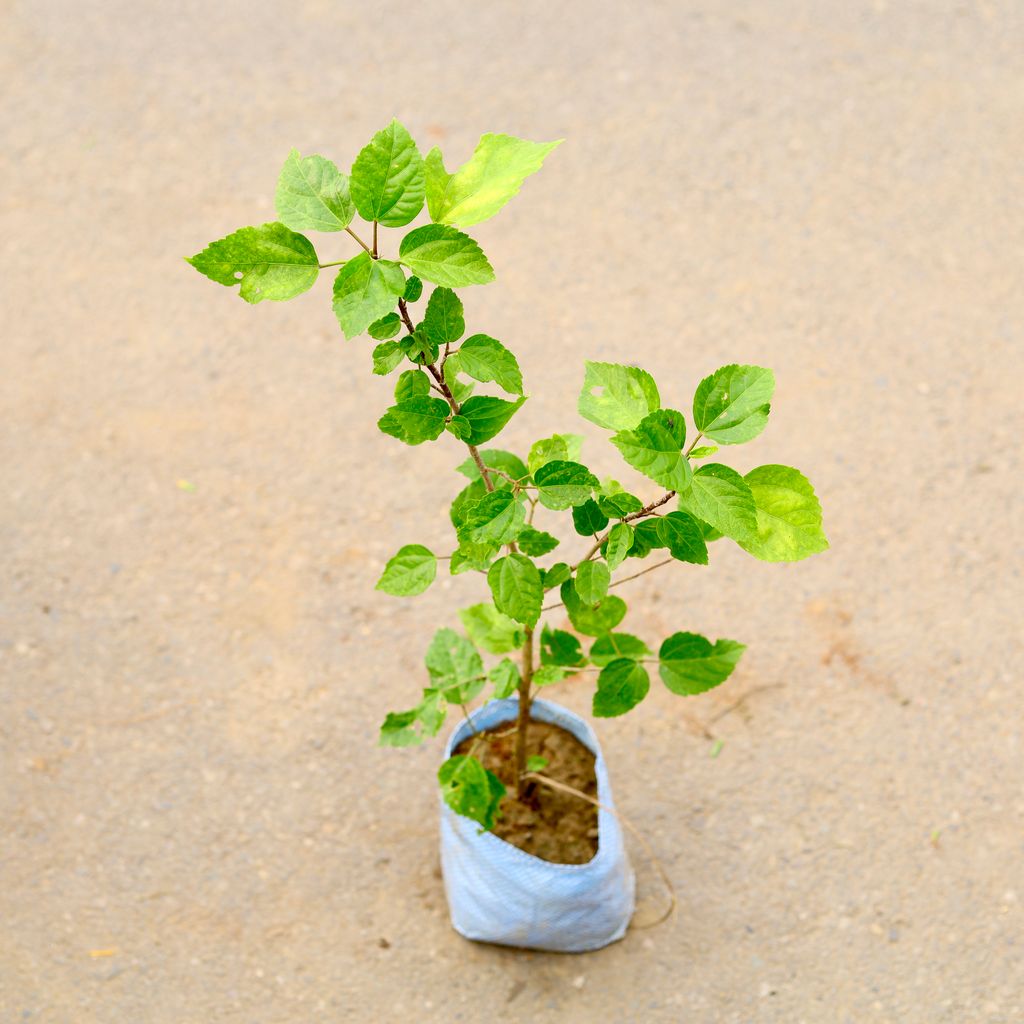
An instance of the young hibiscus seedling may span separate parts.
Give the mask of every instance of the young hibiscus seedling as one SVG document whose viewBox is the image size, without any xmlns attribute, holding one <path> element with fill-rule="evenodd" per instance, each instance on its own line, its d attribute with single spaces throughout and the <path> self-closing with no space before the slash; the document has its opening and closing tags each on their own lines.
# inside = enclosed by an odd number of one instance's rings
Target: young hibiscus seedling
<svg viewBox="0 0 1024 1024">
<path fill-rule="evenodd" d="M 529 777 L 548 763 L 526 749 L 531 702 L 539 689 L 585 670 L 593 684 L 594 716 L 619 716 L 636 707 L 650 691 L 652 667 L 674 695 L 700 694 L 726 681 L 745 649 L 734 639 L 711 639 L 683 628 L 660 640 L 627 632 L 620 584 L 663 565 L 706 566 L 713 543 L 728 540 L 762 561 L 796 561 L 827 549 L 819 503 L 805 475 L 786 465 L 764 465 L 743 474 L 725 464 L 731 447 L 754 440 L 767 426 L 775 382 L 769 368 L 727 365 L 703 377 L 688 401 L 679 381 L 665 395 L 650 374 L 638 366 L 599 362 L 584 364 L 578 414 L 608 432 L 608 439 L 637 477 L 636 493 L 594 474 L 585 463 L 578 434 L 552 434 L 517 453 L 495 446 L 495 439 L 526 402 L 521 366 L 504 341 L 468 327 L 458 290 L 494 281 L 495 270 L 469 229 L 497 214 L 558 145 L 486 133 L 463 166 L 449 173 L 437 147 L 423 157 L 406 128 L 394 120 L 359 152 L 346 175 L 327 157 L 290 152 L 274 194 L 278 221 L 241 229 L 211 244 L 187 262 L 251 303 L 288 300 L 314 287 L 323 269 L 333 269 L 332 306 L 344 337 L 371 336 L 373 374 L 395 375 L 394 402 L 379 415 L 378 428 L 401 444 L 445 443 L 464 452 L 456 467 L 464 482 L 451 504 L 451 543 L 439 554 L 418 541 L 397 548 L 376 588 L 404 598 L 428 591 L 443 563 L 452 575 L 472 574 L 480 590 L 475 602 L 449 615 L 426 649 L 426 680 L 417 704 L 385 717 L 379 742 L 407 747 L 439 732 L 451 707 L 464 710 L 475 699 L 518 697 L 512 793 L 470 750 L 448 758 L 438 773 L 444 798 L 454 810 L 491 829 L 504 799 L 524 798 Z M 350 251 L 323 263 L 308 232 L 343 234 Z"/>
</svg>

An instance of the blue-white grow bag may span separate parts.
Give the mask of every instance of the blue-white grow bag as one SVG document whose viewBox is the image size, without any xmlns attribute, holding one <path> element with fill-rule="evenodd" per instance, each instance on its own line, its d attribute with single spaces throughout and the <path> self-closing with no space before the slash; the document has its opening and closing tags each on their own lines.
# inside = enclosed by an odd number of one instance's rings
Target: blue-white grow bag
<svg viewBox="0 0 1024 1024">
<path fill-rule="evenodd" d="M 584 864 L 555 864 L 530 855 L 489 832 L 480 833 L 478 823 L 456 814 L 441 800 L 441 860 L 452 925 L 465 938 L 519 947 L 566 952 L 593 951 L 623 937 L 635 908 L 635 883 L 617 818 L 602 807 L 598 812 L 598 851 L 592 860 Z M 532 718 L 564 727 L 594 753 L 598 800 L 605 808 L 614 806 L 607 771 L 596 737 L 587 723 L 569 710 L 541 699 L 532 701 Z M 517 718 L 518 699 L 491 701 L 469 716 L 475 730 L 489 729 Z M 473 731 L 465 720 L 452 732 L 445 750 L 445 758 Z"/>
</svg>

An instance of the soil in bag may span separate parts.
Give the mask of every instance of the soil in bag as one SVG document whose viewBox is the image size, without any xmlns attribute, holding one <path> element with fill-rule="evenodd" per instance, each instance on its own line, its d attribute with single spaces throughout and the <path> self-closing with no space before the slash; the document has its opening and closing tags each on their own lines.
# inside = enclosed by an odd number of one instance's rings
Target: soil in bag
<svg viewBox="0 0 1024 1024">
<path fill-rule="evenodd" d="M 474 747 L 473 753 L 485 767 L 499 777 L 508 791 L 500 806 L 501 815 L 492 830 L 497 836 L 531 855 L 552 863 L 581 864 L 590 861 L 598 850 L 598 812 L 594 805 L 574 795 L 559 791 L 535 781 L 530 781 L 524 801 L 517 799 L 515 779 L 515 724 L 511 722 L 466 738 L 458 746 L 455 753 L 466 754 Z M 596 799 L 595 755 L 569 732 L 551 723 L 530 721 L 527 737 L 527 756 L 539 755 L 548 761 L 542 773 Z"/>
</svg>

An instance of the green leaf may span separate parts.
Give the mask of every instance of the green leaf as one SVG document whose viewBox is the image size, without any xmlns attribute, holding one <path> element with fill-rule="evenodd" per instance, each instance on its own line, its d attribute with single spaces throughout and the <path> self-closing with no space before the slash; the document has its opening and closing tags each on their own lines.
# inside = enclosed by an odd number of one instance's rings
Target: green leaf
<svg viewBox="0 0 1024 1024">
<path fill-rule="evenodd" d="M 691 451 L 688 456 L 691 461 L 700 459 L 714 454 L 719 450 L 719 446 L 698 446 Z"/>
<path fill-rule="evenodd" d="M 354 215 L 354 206 L 350 197 L 348 179 L 330 160 L 318 155 L 312 155 L 302 158 L 297 149 L 292 149 L 279 176 L 275 197 L 275 205 L 280 221 L 295 231 L 317 230 L 327 232 L 342 230 L 349 225 Z"/>
<path fill-rule="evenodd" d="M 368 221 L 377 221 L 386 227 L 401 227 L 412 221 L 423 207 L 425 188 L 422 158 L 409 133 L 397 120 L 393 120 L 387 127 L 375 134 L 371 141 L 358 155 L 352 167 L 350 185 L 352 200 L 361 217 Z"/>
<path fill-rule="evenodd" d="M 399 343 L 392 341 L 387 341 L 375 347 L 372 354 L 373 362 L 373 373 L 379 375 L 386 375 L 393 371 L 404 360 L 404 353 Z"/>
<path fill-rule="evenodd" d="M 596 608 L 587 607 L 578 595 L 572 580 L 567 580 L 561 584 L 560 595 L 573 626 L 581 634 L 597 637 L 610 631 L 621 622 L 627 611 L 626 603 L 621 599 L 613 595 L 606 596 Z"/>
<path fill-rule="evenodd" d="M 610 522 L 593 499 L 589 499 L 585 502 L 573 508 L 572 515 L 575 531 L 582 536 L 594 536 L 604 530 Z"/>
<path fill-rule="evenodd" d="M 427 548 L 421 545 L 405 545 L 387 562 L 384 572 L 376 585 L 377 589 L 396 596 L 412 596 L 425 592 L 436 577 L 437 562 L 435 555 Z"/>
<path fill-rule="evenodd" d="M 484 382 L 493 381 L 506 392 L 516 395 L 522 395 L 523 391 L 522 376 L 515 356 L 498 341 L 484 334 L 476 334 L 465 340 L 458 350 L 458 364 L 462 371 L 477 381 Z"/>
<path fill-rule="evenodd" d="M 661 545 L 668 547 L 670 555 L 677 560 L 690 563 L 706 565 L 708 561 L 708 552 L 700 525 L 692 516 L 684 512 L 673 512 L 657 519 L 657 530 Z"/>
<path fill-rule="evenodd" d="M 482 136 L 472 157 L 454 174 L 446 173 L 439 148 L 435 147 L 427 156 L 425 167 L 428 209 L 432 220 L 438 223 L 468 226 L 487 220 L 498 212 L 519 190 L 525 178 L 539 170 L 547 154 L 562 142 L 536 143 L 508 135 L 488 133 Z"/>
<path fill-rule="evenodd" d="M 775 562 L 794 562 L 827 549 L 829 545 L 822 528 L 821 508 L 810 482 L 796 469 L 780 465 L 765 465 L 753 470 L 743 478 L 751 491 L 756 508 L 757 536 L 739 542 L 744 549 L 761 560 Z"/>
<path fill-rule="evenodd" d="M 545 590 L 549 590 L 560 585 L 571 578 L 571 571 L 569 566 L 563 562 L 559 562 L 552 565 L 548 570 L 542 570 L 542 583 Z"/>
<path fill-rule="evenodd" d="M 444 762 L 439 769 L 438 777 L 444 802 L 456 813 L 477 822 L 485 830 L 491 830 L 499 814 L 499 805 L 506 792 L 504 785 L 474 757 L 466 755 L 456 755 Z"/>
<path fill-rule="evenodd" d="M 402 747 L 407 747 L 420 744 L 423 738 L 415 726 L 418 720 L 418 709 L 413 709 L 408 711 L 388 713 L 380 729 L 379 740 L 379 746 Z"/>
<path fill-rule="evenodd" d="M 397 404 L 388 409 L 378 422 L 378 428 L 384 433 L 394 437 L 410 445 L 417 445 L 428 440 L 434 440 L 443 432 L 449 411 L 447 403 L 439 399 L 426 397 L 418 397 Z"/>
<path fill-rule="evenodd" d="M 500 470 L 516 480 L 521 480 L 528 476 L 527 468 L 519 457 L 509 452 L 496 449 L 490 449 L 478 452 L 485 467 Z M 472 481 L 480 480 L 479 468 L 471 456 L 457 467 L 457 471 Z M 504 478 L 495 476 L 493 482 L 496 488 L 512 486 Z"/>
<path fill-rule="evenodd" d="M 465 332 L 464 310 L 462 302 L 450 288 L 435 287 L 428 301 L 422 326 L 428 337 L 439 346 L 456 342 Z"/>
<path fill-rule="evenodd" d="M 757 518 L 754 498 L 749 486 L 735 470 L 721 464 L 710 463 L 697 469 L 693 474 L 691 489 L 679 497 L 679 505 L 698 519 L 737 541 L 751 540 L 757 535 Z"/>
<path fill-rule="evenodd" d="M 566 436 L 556 434 L 549 438 L 539 440 L 532 445 L 528 455 L 527 464 L 530 473 L 534 473 L 540 468 L 550 462 L 557 461 L 574 461 L 570 456 L 569 446 Z"/>
<path fill-rule="evenodd" d="M 396 383 L 394 394 L 395 399 L 398 404 L 414 398 L 429 396 L 430 388 L 430 383 L 426 373 L 420 370 L 405 370 L 399 377 Z"/>
<path fill-rule="evenodd" d="M 537 687 L 541 687 L 554 684 L 560 682 L 573 673 L 571 669 L 562 666 L 547 664 L 549 665 L 542 665 L 535 670 L 532 679 L 533 685 Z"/>
<path fill-rule="evenodd" d="M 653 550 L 667 546 L 660 536 L 659 529 L 660 518 L 653 518 L 639 521 L 635 524 L 633 544 L 629 552 L 629 558 L 645 558 Z"/>
<path fill-rule="evenodd" d="M 584 466 L 576 462 L 562 461 L 553 461 L 541 466 L 533 475 L 534 481 L 538 488 L 540 501 L 547 509 L 562 510 L 585 503 L 590 497 L 594 487 L 598 484 L 597 478 Z"/>
<path fill-rule="evenodd" d="M 459 616 L 468 635 L 474 644 L 490 653 L 501 654 L 520 648 L 524 641 L 524 633 L 520 625 L 512 619 L 497 610 L 491 603 L 480 603 L 459 611 Z"/>
<path fill-rule="evenodd" d="M 596 640 L 590 649 L 590 659 L 595 665 L 604 666 L 619 658 L 627 658 L 638 661 L 652 653 L 642 640 L 630 634 L 613 632 L 605 635 Z"/>
<path fill-rule="evenodd" d="M 399 264 L 386 260 L 374 260 L 364 251 L 346 263 L 339 271 L 333 285 L 333 309 L 346 338 L 352 338 L 360 334 L 376 321 L 392 310 L 404 289 L 404 274 Z"/>
<path fill-rule="evenodd" d="M 425 662 L 433 687 L 442 693 L 446 699 L 454 703 L 466 703 L 479 693 L 486 681 L 481 656 L 470 642 L 452 629 L 442 628 L 436 632 L 426 653 Z"/>
<path fill-rule="evenodd" d="M 253 305 L 266 299 L 277 301 L 290 299 L 308 290 L 317 279 L 319 268 L 317 255 L 309 240 L 287 228 L 284 224 L 274 222 L 255 227 L 245 227 L 208 245 L 203 251 L 185 260 L 205 276 L 225 286 L 240 284 L 240 296 Z"/>
<path fill-rule="evenodd" d="M 607 594 L 610 581 L 610 572 L 608 566 L 603 562 L 592 560 L 581 562 L 576 571 L 575 589 L 583 603 L 589 606 L 595 606 L 604 599 Z"/>
<path fill-rule="evenodd" d="M 427 688 L 423 693 L 423 698 L 416 710 L 418 719 L 422 724 L 424 732 L 428 735 L 433 736 L 437 734 L 444 722 L 446 715 L 446 703 L 440 692 Z"/>
<path fill-rule="evenodd" d="M 426 225 L 410 231 L 400 243 L 399 254 L 401 261 L 420 277 L 439 285 L 455 288 L 478 284 L 487 284 L 494 280 L 494 271 L 477 243 L 468 236 L 453 228 L 440 225 Z"/>
<path fill-rule="evenodd" d="M 541 663 L 547 665 L 558 665 L 570 667 L 579 667 L 587 664 L 587 659 L 582 651 L 580 641 L 574 636 L 566 631 L 555 629 L 545 625 L 542 631 L 541 638 L 540 655 Z"/>
<path fill-rule="evenodd" d="M 454 416 L 446 423 L 446 430 L 460 440 L 465 441 L 470 437 L 472 428 L 469 422 L 465 417 L 459 416 Z"/>
<path fill-rule="evenodd" d="M 640 368 L 616 364 L 587 361 L 584 382 L 578 405 L 580 415 L 599 426 L 616 431 L 631 430 L 645 417 L 661 407 L 657 386 L 652 377 Z"/>
<path fill-rule="evenodd" d="M 376 340 L 383 340 L 392 338 L 400 331 L 402 324 L 401 319 L 397 313 L 393 312 L 387 314 L 383 317 L 371 323 L 367 331 L 372 338 Z"/>
<path fill-rule="evenodd" d="M 633 495 L 622 491 L 599 496 L 597 500 L 600 508 L 609 518 L 621 519 L 638 511 L 643 507 L 643 503 Z"/>
<path fill-rule="evenodd" d="M 548 766 L 549 760 L 539 755 L 531 755 L 526 760 L 526 770 L 532 772 L 541 772 Z"/>
<path fill-rule="evenodd" d="M 488 570 L 488 581 L 496 607 L 517 621 L 533 627 L 539 619 L 543 594 L 539 571 L 530 559 L 520 554 L 512 553 L 496 561 Z"/>
<path fill-rule="evenodd" d="M 504 699 L 512 695 L 520 685 L 521 677 L 518 666 L 508 658 L 504 658 L 489 671 L 488 678 L 494 684 L 493 699 Z"/>
<path fill-rule="evenodd" d="M 673 410 L 664 409 L 655 411 L 644 418 L 633 430 L 621 431 L 613 435 L 611 440 L 628 464 L 659 484 L 671 490 L 682 491 L 688 487 L 691 475 L 691 469 L 681 450 L 685 441 L 685 423 L 683 415 Z"/>
<path fill-rule="evenodd" d="M 467 508 L 459 533 L 460 541 L 465 539 L 473 543 L 499 545 L 507 543 L 515 539 L 525 522 L 525 510 L 521 501 L 508 489 L 501 489 L 489 493 L 475 504 Z"/>
<path fill-rule="evenodd" d="M 713 644 L 704 636 L 688 632 L 677 632 L 663 642 L 659 651 L 659 672 L 663 681 L 671 692 L 681 695 L 695 694 L 707 691 L 723 682 L 732 672 L 745 649 L 745 645 L 726 639 L 720 639 Z"/>
<path fill-rule="evenodd" d="M 470 421 L 471 432 L 468 443 L 478 445 L 491 439 L 499 433 L 526 399 L 520 398 L 514 402 L 487 396 L 473 396 L 461 405 L 460 414 Z"/>
<path fill-rule="evenodd" d="M 531 526 L 525 526 L 517 538 L 517 544 L 524 554 L 533 557 L 543 556 L 556 548 L 559 543 L 559 539 L 546 532 L 538 530 Z"/>
<path fill-rule="evenodd" d="M 625 523 L 617 523 L 611 528 L 605 548 L 605 557 L 609 570 L 613 570 L 619 566 L 627 556 L 633 544 L 634 532 L 631 526 Z"/>
<path fill-rule="evenodd" d="M 404 354 L 412 361 L 418 364 L 432 363 L 437 360 L 439 353 L 439 347 L 429 339 L 423 330 L 418 330 L 402 338 L 399 343 Z"/>
<path fill-rule="evenodd" d="M 624 714 L 640 703 L 649 691 L 650 682 L 648 674 L 644 668 L 631 659 L 620 658 L 612 661 L 604 667 L 598 678 L 597 688 L 593 700 L 593 713 L 595 717 L 613 717 Z"/>
<path fill-rule="evenodd" d="M 423 288 L 422 281 L 413 274 L 407 280 L 404 293 L 404 298 L 406 302 L 417 302 L 421 296 Z"/>
<path fill-rule="evenodd" d="M 697 429 L 707 437 L 722 444 L 735 444 L 748 441 L 760 434 L 766 425 L 775 384 L 774 375 L 771 370 L 755 366 L 733 364 L 720 368 L 700 382 L 695 393 L 693 405 L 694 422 Z"/>
</svg>

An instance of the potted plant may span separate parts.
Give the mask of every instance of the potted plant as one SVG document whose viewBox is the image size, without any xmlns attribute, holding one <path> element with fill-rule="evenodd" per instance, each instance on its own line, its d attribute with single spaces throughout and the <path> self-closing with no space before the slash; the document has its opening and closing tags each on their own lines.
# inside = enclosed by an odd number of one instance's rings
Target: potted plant
<svg viewBox="0 0 1024 1024">
<path fill-rule="evenodd" d="M 407 598 L 427 591 L 444 563 L 452 575 L 479 575 L 479 597 L 438 630 L 426 651 L 427 680 L 417 703 L 385 717 L 379 742 L 401 748 L 439 733 L 451 708 L 460 715 L 440 768 L 442 860 L 453 924 L 469 938 L 562 951 L 595 949 L 623 935 L 633 910 L 633 882 L 597 738 L 580 717 L 536 696 L 543 688 L 578 673 L 594 681 L 593 714 L 597 718 L 621 715 L 641 703 L 650 688 L 650 664 L 675 695 L 701 694 L 727 680 L 745 645 L 681 630 L 656 645 L 622 629 L 626 608 L 618 584 L 667 564 L 707 565 L 709 544 L 726 537 L 762 561 L 795 561 L 826 549 L 819 504 L 807 479 L 792 467 L 766 464 L 742 475 L 721 462 L 725 448 L 755 439 L 767 423 L 774 386 L 773 372 L 757 366 L 725 365 L 698 381 L 690 420 L 674 406 L 684 396 L 674 387 L 667 407 L 652 376 L 635 365 L 587 362 L 578 405 L 580 416 L 606 430 L 628 467 L 638 473 L 638 496 L 611 479 L 600 480 L 583 463 L 579 435 L 553 433 L 517 454 L 492 444 L 527 399 L 520 367 L 513 352 L 490 334 L 468 333 L 457 289 L 492 282 L 495 273 L 479 245 L 465 230 L 496 215 L 557 145 L 487 133 L 462 168 L 449 174 L 436 147 L 423 158 L 406 129 L 394 120 L 359 152 L 347 176 L 325 157 L 289 154 L 276 187 L 277 221 L 236 231 L 187 260 L 197 270 L 252 302 L 290 299 L 310 289 L 325 268 L 334 268 L 333 308 L 346 339 L 370 334 L 374 374 L 397 374 L 393 402 L 378 419 L 379 430 L 409 446 L 443 440 L 463 448 L 462 485 L 451 506 L 451 549 L 438 554 L 420 543 L 406 544 L 387 562 L 377 588 Z M 345 232 L 354 246 L 345 258 L 322 263 L 306 232 Z M 383 245 L 380 228 L 403 229 L 397 248 Z M 562 555 L 558 520 L 577 538 Z M 472 714 L 467 708 L 482 694 L 489 699 Z M 426 206 L 429 222 L 409 228 Z M 352 228 L 357 213 L 367 225 Z"/>
</svg>

